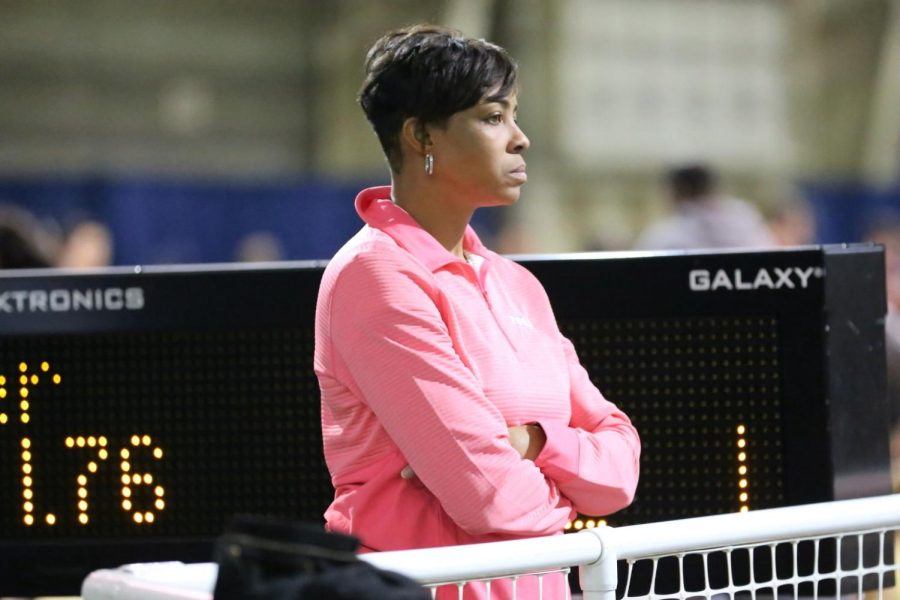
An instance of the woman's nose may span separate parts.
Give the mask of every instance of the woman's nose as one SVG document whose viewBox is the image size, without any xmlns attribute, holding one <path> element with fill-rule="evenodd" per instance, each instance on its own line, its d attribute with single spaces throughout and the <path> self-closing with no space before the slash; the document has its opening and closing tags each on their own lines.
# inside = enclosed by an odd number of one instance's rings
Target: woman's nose
<svg viewBox="0 0 900 600">
<path fill-rule="evenodd" d="M 520 153 L 526 150 L 530 145 L 530 140 L 524 132 L 518 125 L 517 123 L 514 123 L 514 129 L 513 136 L 510 143 L 510 151 L 513 153 Z"/>
</svg>

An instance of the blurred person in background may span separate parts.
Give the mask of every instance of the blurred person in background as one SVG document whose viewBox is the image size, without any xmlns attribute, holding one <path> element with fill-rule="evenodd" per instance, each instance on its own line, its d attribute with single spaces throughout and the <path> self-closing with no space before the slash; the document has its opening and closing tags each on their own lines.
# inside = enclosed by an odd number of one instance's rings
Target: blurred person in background
<svg viewBox="0 0 900 600">
<path fill-rule="evenodd" d="M 885 321 L 885 342 L 886 350 L 888 395 L 891 432 L 891 451 L 895 474 L 895 489 L 898 485 L 897 472 L 900 468 L 900 212 L 890 211 L 871 218 L 863 239 L 866 241 L 883 245 L 885 253 L 885 271 L 887 306 L 887 313 Z"/>
<path fill-rule="evenodd" d="M 766 221 L 775 244 L 783 247 L 807 245 L 815 243 L 816 224 L 815 217 L 809 202 L 799 197 L 792 197 L 780 203 L 766 214 Z"/>
<path fill-rule="evenodd" d="M 381 143 L 390 168 L 392 185 L 362 190 L 355 206 L 365 225 L 330 261 L 323 275 L 317 303 L 314 368 L 321 388 L 324 452 L 336 494 L 325 514 L 328 530 L 356 536 L 367 551 L 381 551 L 475 543 L 560 534 L 577 512 L 604 516 L 630 504 L 638 479 L 640 442 L 629 418 L 595 388 L 570 342 L 560 333 L 543 287 L 525 268 L 485 248 L 469 224 L 476 208 L 515 204 L 526 179 L 524 152 L 531 144 L 517 123 L 517 73 L 515 64 L 501 47 L 441 27 L 419 26 L 387 33 L 369 50 L 360 102 Z M 544 599 L 556 600 L 570 597 L 565 576 L 550 573 L 541 580 L 531 576 L 517 579 L 519 597 Z M 493 599 L 511 598 L 513 582 L 499 579 L 490 586 Z M 465 599 L 488 598 L 483 583 L 466 585 Z M 460 597 L 455 585 L 440 589 L 438 598 Z"/>
<path fill-rule="evenodd" d="M 77 223 L 69 232 L 61 248 L 57 262 L 57 266 L 65 268 L 93 268 L 109 266 L 112 262 L 113 254 L 113 237 L 108 227 L 102 223 L 92 220 L 87 220 Z"/>
<path fill-rule="evenodd" d="M 0 269 L 44 268 L 52 266 L 55 258 L 56 242 L 52 237 L 29 212 L 12 205 L 0 205 Z"/>
<path fill-rule="evenodd" d="M 239 241 L 236 247 L 234 258 L 236 262 L 271 262 L 283 260 L 285 255 L 282 243 L 278 237 L 274 233 L 267 231 L 254 231 L 243 236 Z"/>
<path fill-rule="evenodd" d="M 669 195 L 674 205 L 674 213 L 669 217 L 648 227 L 639 237 L 635 245 L 636 249 L 657 250 L 673 250 L 705 248 L 752 247 L 774 246 L 774 240 L 759 211 L 749 203 L 726 195 L 720 191 L 716 175 L 709 166 L 698 164 L 676 167 L 667 174 L 666 182 Z"/>
</svg>

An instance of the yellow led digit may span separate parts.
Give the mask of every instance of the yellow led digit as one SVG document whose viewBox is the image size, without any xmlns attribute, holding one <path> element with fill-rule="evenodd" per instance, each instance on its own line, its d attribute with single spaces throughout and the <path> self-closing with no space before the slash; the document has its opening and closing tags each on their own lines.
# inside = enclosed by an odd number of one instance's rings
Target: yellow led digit
<svg viewBox="0 0 900 600">
<path fill-rule="evenodd" d="M 34 508 L 33 500 L 34 498 L 34 492 L 32 487 L 33 481 L 31 476 L 32 468 L 30 463 L 32 455 L 31 450 L 32 446 L 30 438 L 25 437 L 21 441 L 22 453 L 21 457 L 22 461 L 22 470 L 25 475 L 22 480 L 23 488 L 23 497 L 24 501 L 22 507 L 25 516 L 24 523 L 29 527 L 34 524 L 34 520 L 31 514 Z"/>
<path fill-rule="evenodd" d="M 23 522 L 29 527 L 34 525 L 36 521 L 33 514 L 36 508 L 34 500 L 34 479 L 33 452 L 31 439 L 26 435 L 21 438 L 22 452 L 20 456 L 21 460 L 22 483 L 23 511 Z M 32 419 L 28 411 L 32 408 L 31 391 L 30 387 L 40 385 L 41 379 L 38 373 L 29 373 L 28 362 L 19 362 L 18 369 L 20 373 L 18 380 L 20 386 L 18 391 L 19 399 L 18 407 L 20 411 L 19 421 L 24 425 L 28 425 Z M 6 376 L 0 376 L 0 400 L 5 399 L 8 394 L 6 387 L 7 381 Z M 44 516 L 44 522 L 51 527 L 57 523 L 55 514 L 49 513 Z M 4 411 L 0 410 L 0 426 L 9 423 L 9 415 Z M 45 361 L 40 364 L 41 372 L 49 372 L 50 364 Z M 58 375 L 53 375 L 53 379 L 57 384 L 61 380 Z"/>
<path fill-rule="evenodd" d="M 746 450 L 748 442 L 746 437 L 747 433 L 747 427 L 742 424 L 737 426 L 736 432 L 738 437 L 736 444 L 739 450 L 737 454 L 737 460 L 738 464 L 737 469 L 738 480 L 737 481 L 739 506 L 739 512 L 747 512 L 750 510 L 749 505 L 749 494 L 748 490 L 749 482 L 748 478 L 749 468 L 747 462 L 748 456 Z"/>
<path fill-rule="evenodd" d="M 151 510 L 142 511 L 135 507 L 133 500 L 134 492 L 131 486 L 149 486 L 154 484 L 154 478 L 151 472 L 133 472 L 133 462 L 142 447 L 150 449 L 150 454 L 154 460 L 161 460 L 164 454 L 161 447 L 153 447 L 153 441 L 150 435 L 134 435 L 130 436 L 131 449 L 123 448 L 120 452 L 120 466 L 122 486 L 121 491 L 122 500 L 120 505 L 125 512 L 129 512 L 134 523 L 140 525 L 152 525 L 156 519 L 156 514 Z M 165 492 L 163 486 L 157 484 L 154 488 L 155 499 L 153 506 L 157 512 L 164 510 L 166 505 L 163 499 Z"/>
<path fill-rule="evenodd" d="M 89 476 L 95 474 L 99 471 L 99 466 L 96 460 L 91 459 L 86 463 L 85 468 L 86 472 L 79 473 L 75 478 L 78 516 L 78 522 L 83 526 L 88 525 L 90 521 L 88 512 L 89 506 L 89 492 L 88 488 Z M 98 439 L 105 440 L 103 437 L 91 436 L 69 436 L 64 439 L 64 444 L 66 448 L 72 449 L 76 448 L 81 449 L 86 447 L 90 449 L 96 448 L 98 444 Z M 102 461 L 106 460 L 107 454 L 105 448 L 101 447 L 97 452 L 97 458 Z"/>
</svg>

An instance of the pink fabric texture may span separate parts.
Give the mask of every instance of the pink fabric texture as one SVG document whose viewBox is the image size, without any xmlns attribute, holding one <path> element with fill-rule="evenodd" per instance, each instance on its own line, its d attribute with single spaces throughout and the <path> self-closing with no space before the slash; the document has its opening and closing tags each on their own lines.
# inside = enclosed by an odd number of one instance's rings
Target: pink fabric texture
<svg viewBox="0 0 900 600">
<path fill-rule="evenodd" d="M 382 551 L 504 540 L 560 533 L 576 512 L 604 516 L 630 504 L 638 478 L 640 439 L 626 415 L 599 393 L 580 364 L 572 344 L 560 334 L 544 289 L 525 268 L 486 249 L 470 227 L 465 233 L 463 248 L 482 259 L 477 270 L 445 249 L 390 199 L 390 187 L 364 189 L 356 199 L 356 209 L 367 225 L 338 252 L 326 268 L 319 293 L 316 320 L 315 369 L 321 387 L 324 452 L 335 489 L 335 499 L 324 515 L 329 529 L 359 537 L 366 549 Z M 507 427 L 538 422 L 547 434 L 547 443 L 535 461 L 523 460 L 509 444 Z M 566 598 L 563 577 L 546 577 L 544 598 Z M 402 479 L 399 472 L 408 464 L 417 474 L 413 479 Z M 494 598 L 506 597 L 502 585 L 492 585 Z M 518 592 L 527 598 L 529 583 L 520 580 Z M 477 587 L 466 597 L 481 597 Z"/>
</svg>

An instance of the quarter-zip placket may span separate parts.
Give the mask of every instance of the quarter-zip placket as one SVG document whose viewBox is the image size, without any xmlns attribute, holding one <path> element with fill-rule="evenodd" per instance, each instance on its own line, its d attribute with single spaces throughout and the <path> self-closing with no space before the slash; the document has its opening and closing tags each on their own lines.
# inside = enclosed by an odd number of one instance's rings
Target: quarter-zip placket
<svg viewBox="0 0 900 600">
<path fill-rule="evenodd" d="M 487 291 L 486 282 L 487 273 L 490 263 L 484 259 L 477 270 L 466 261 L 461 261 L 468 274 L 470 279 L 480 292 L 497 326 L 502 333 L 508 344 L 514 353 L 518 354 L 518 349 L 517 345 L 514 341 L 507 326 L 504 322 L 503 315 L 498 315 Z"/>
</svg>

